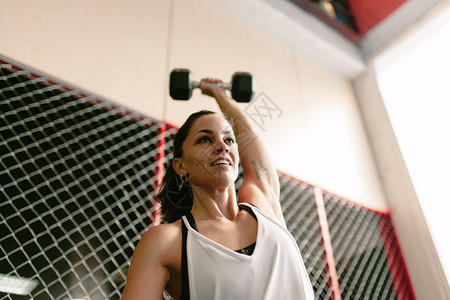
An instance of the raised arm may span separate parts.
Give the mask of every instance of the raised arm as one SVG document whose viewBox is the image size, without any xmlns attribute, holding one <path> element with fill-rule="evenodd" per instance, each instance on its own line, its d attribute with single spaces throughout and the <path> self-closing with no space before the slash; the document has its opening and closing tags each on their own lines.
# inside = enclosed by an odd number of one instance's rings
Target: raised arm
<svg viewBox="0 0 450 300">
<path fill-rule="evenodd" d="M 279 177 L 262 142 L 255 133 L 248 117 L 234 100 L 228 97 L 224 88 L 223 89 L 214 84 L 221 81 L 208 78 L 201 81 L 200 87 L 202 93 L 215 98 L 221 110 L 233 123 L 233 128 L 238 146 L 240 158 L 244 176 L 243 182 L 239 190 L 238 201 L 250 203 L 256 206 L 275 218 L 285 226 L 285 223 L 279 200 L 280 194 Z"/>
</svg>

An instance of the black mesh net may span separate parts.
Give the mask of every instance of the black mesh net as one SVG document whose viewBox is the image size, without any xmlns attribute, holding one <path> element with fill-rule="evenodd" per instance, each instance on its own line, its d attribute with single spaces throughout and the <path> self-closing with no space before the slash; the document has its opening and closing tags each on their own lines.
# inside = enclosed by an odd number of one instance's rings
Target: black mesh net
<svg viewBox="0 0 450 300">
<path fill-rule="evenodd" d="M 38 284 L 32 292 L 33 299 L 52 299 L 78 298 L 107 299 L 118 298 L 126 276 L 126 269 L 139 237 L 153 220 L 151 200 L 156 186 L 161 123 L 151 120 L 140 120 L 118 108 L 57 84 L 51 84 L 24 71 L 16 71 L 4 64 L 0 71 L 1 123 L 1 176 L 0 273 L 20 278 L 32 278 Z M 1 294 L 5 299 L 12 296 Z"/>
<path fill-rule="evenodd" d="M 324 192 L 324 199 L 339 284 L 341 294 L 343 299 L 413 299 L 408 280 L 403 264 L 401 254 L 394 234 L 389 215 L 378 213 L 355 205 L 331 194 Z"/>
<path fill-rule="evenodd" d="M 135 247 L 141 236 L 158 218 L 153 199 L 164 167 L 171 157 L 172 141 L 177 129 L 160 121 L 142 116 L 8 60 L 0 57 L 0 182 L 0 299 L 119 299 L 125 282 L 128 265 Z M 280 173 L 282 206 L 289 229 L 297 240 L 312 281 L 317 299 L 333 299 L 338 292 L 345 299 L 412 299 L 411 289 L 389 217 L 357 206 L 323 192 L 335 264 L 327 259 L 327 243 L 324 239 L 314 187 Z M 337 278 L 340 288 L 337 292 L 332 284 L 333 276 Z"/>
</svg>

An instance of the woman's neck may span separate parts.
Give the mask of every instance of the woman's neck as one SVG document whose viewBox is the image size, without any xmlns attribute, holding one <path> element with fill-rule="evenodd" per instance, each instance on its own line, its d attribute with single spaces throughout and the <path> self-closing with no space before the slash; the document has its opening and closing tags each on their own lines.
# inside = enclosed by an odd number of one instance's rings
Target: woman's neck
<svg viewBox="0 0 450 300">
<path fill-rule="evenodd" d="M 206 219 L 225 218 L 230 220 L 234 220 L 239 210 L 236 199 L 236 193 L 234 185 L 233 185 L 225 189 L 217 189 L 209 191 L 204 189 L 193 189 L 194 199 L 193 206 L 191 212 L 197 219 Z"/>
</svg>

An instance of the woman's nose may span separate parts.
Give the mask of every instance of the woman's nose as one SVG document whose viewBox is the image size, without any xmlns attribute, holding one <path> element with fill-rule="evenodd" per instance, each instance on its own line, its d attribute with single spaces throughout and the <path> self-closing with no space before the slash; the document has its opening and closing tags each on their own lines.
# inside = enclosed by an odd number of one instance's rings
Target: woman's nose
<svg viewBox="0 0 450 300">
<path fill-rule="evenodd" d="M 215 152 L 218 153 L 224 152 L 229 153 L 230 151 L 230 149 L 227 144 L 223 142 L 219 142 L 216 146 Z"/>
</svg>

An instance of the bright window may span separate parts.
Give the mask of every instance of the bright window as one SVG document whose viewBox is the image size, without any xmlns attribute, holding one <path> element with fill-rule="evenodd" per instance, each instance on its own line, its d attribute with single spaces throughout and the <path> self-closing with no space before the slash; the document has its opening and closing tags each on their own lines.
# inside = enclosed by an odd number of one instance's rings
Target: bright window
<svg viewBox="0 0 450 300">
<path fill-rule="evenodd" d="M 443 266 L 448 280 L 450 276 L 450 236 L 448 231 L 450 227 L 450 122 L 450 8 L 448 8 L 412 34 L 378 57 L 374 62 L 379 86 L 395 133 L 401 150 Z"/>
</svg>

